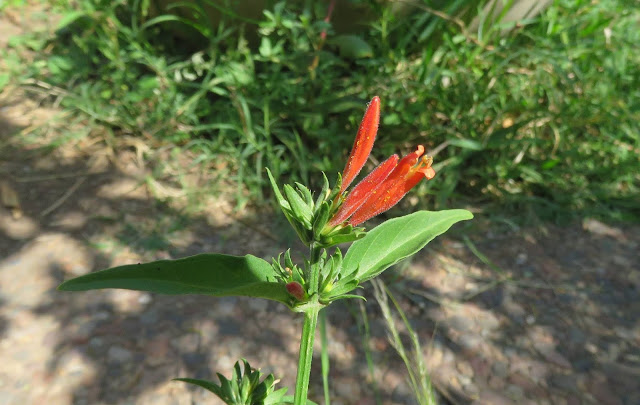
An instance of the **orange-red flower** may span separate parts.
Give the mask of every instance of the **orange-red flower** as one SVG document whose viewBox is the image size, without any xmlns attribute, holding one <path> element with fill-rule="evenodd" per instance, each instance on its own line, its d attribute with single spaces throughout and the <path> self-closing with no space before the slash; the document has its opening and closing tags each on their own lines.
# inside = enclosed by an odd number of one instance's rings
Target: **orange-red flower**
<svg viewBox="0 0 640 405">
<path fill-rule="evenodd" d="M 378 166 L 372 172 L 353 188 L 329 223 L 330 226 L 335 226 L 348 220 L 349 224 L 355 226 L 389 209 L 401 200 L 407 192 L 420 182 L 423 178 L 432 179 L 435 175 L 435 171 L 431 166 L 433 159 L 424 155 L 424 147 L 420 144 L 415 151 L 400 159 L 397 155 L 393 155 Z M 347 162 L 343 176 L 343 183 L 340 191 L 339 198 L 361 170 L 369 156 L 377 131 L 380 114 L 380 99 L 376 96 L 369 105 L 359 129 L 353 148 Z"/>
<path fill-rule="evenodd" d="M 375 139 L 377 133 L 380 115 L 380 99 L 376 95 L 369 104 L 359 128 L 356 136 L 355 141 L 343 172 L 340 194 L 342 194 L 359 173 L 366 162 L 372 149 Z"/>
</svg>

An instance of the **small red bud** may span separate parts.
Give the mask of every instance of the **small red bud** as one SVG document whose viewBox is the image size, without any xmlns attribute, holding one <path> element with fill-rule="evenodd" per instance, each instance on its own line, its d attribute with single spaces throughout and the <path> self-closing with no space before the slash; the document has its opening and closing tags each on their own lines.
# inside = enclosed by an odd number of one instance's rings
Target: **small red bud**
<svg viewBox="0 0 640 405">
<path fill-rule="evenodd" d="M 298 300 L 303 301 L 305 297 L 305 292 L 303 286 L 299 283 L 294 281 L 287 284 L 286 283 L 286 288 L 288 292 Z"/>
</svg>

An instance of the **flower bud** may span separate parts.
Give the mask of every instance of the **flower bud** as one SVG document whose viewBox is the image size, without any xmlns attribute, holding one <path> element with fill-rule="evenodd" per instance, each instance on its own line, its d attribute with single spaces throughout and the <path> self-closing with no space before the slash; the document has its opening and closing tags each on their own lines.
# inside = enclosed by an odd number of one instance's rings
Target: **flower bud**
<svg viewBox="0 0 640 405">
<path fill-rule="evenodd" d="M 294 281 L 294 282 L 287 283 L 286 286 L 287 291 L 299 301 L 303 301 L 305 299 L 306 293 L 303 287 L 300 283 Z"/>
</svg>

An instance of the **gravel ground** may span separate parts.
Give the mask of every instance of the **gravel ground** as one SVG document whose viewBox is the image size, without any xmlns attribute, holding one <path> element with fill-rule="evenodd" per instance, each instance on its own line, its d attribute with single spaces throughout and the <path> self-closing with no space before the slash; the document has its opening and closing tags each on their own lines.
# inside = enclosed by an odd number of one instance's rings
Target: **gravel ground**
<svg viewBox="0 0 640 405">
<path fill-rule="evenodd" d="M 240 298 L 170 297 L 120 290 L 74 293 L 56 292 L 55 287 L 65 279 L 108 266 L 162 258 L 174 258 L 206 251 L 240 254 L 251 252 L 268 259 L 287 246 L 266 236 L 279 231 L 276 225 L 248 214 L 238 217 L 226 202 L 212 200 L 201 213 L 191 214 L 158 196 L 159 190 L 170 194 L 171 183 L 151 185 L 143 180 L 146 171 L 134 151 L 124 150 L 114 159 L 95 146 L 79 144 L 49 152 L 12 143 L 1 151 L 0 168 L 5 188 L 15 192 L 20 205 L 0 209 L 0 318 L 0 404 L 171 404 L 218 403 L 204 392 L 170 380 L 174 377 L 214 378 L 215 372 L 228 373 L 235 361 L 241 357 L 282 379 L 282 386 L 293 387 L 301 319 L 276 303 Z M 443 237 L 397 274 L 392 286 L 422 339 L 425 356 L 444 403 L 640 404 L 640 334 L 638 290 L 640 286 L 639 251 L 640 227 L 613 227 L 588 218 L 578 225 L 514 230 L 492 228 L 474 232 L 468 242 Z M 366 305 L 371 328 L 370 346 L 378 395 L 366 366 L 356 304 L 336 303 L 329 311 L 332 392 L 335 404 L 412 403 L 405 372 L 386 339 L 385 325 L 375 300 L 371 296 Z M 10 130 L 29 125 L 22 120 L 29 107 L 22 103 L 5 105 L 0 123 L 5 141 Z M 319 360 L 315 363 L 312 396 L 320 401 Z M 471 252 L 472 245 L 488 257 L 483 263 Z"/>
<path fill-rule="evenodd" d="M 63 280 L 108 266 L 208 252 L 235 254 L 252 253 L 268 259 L 288 246 L 270 237 L 280 232 L 280 224 L 247 211 L 236 213 L 227 201 L 212 198 L 197 214 L 185 209 L 183 192 L 174 181 L 149 181 L 148 161 L 140 159 L 144 146 L 134 143 L 115 152 L 96 140 L 85 139 L 51 151 L 10 135 L 46 122 L 58 112 L 42 108 L 36 101 L 5 94 L 0 99 L 0 192 L 3 197 L 0 224 L 0 404 L 218 404 L 214 398 L 201 390 L 170 379 L 176 377 L 212 378 L 219 372 L 228 375 L 234 362 L 242 357 L 281 379 L 281 386 L 293 387 L 301 318 L 276 303 L 241 298 L 171 297 L 121 290 L 74 293 L 56 292 L 56 286 Z M 443 404 L 640 404 L 640 265 L 640 226 L 610 226 L 590 218 L 566 227 L 549 226 L 514 230 L 493 225 L 473 232 L 468 240 L 442 237 L 395 275 L 391 287 L 421 338 L 424 354 Z M 337 303 L 329 308 L 332 404 L 413 404 L 404 369 L 386 338 L 386 328 L 369 285 L 365 287 L 371 334 L 369 352 L 375 365 L 373 376 L 368 372 L 357 303 Z M 311 398 L 321 401 L 320 361 L 314 361 Z M 0 39 L 17 29 L 6 19 L 0 19 Z M 473 246 L 487 257 L 482 261 L 471 251 Z"/>
</svg>

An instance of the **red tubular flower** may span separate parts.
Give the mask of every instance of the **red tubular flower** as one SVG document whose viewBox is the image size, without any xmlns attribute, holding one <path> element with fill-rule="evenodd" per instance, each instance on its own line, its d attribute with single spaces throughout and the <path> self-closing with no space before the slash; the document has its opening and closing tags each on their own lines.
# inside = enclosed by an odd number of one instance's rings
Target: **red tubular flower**
<svg viewBox="0 0 640 405">
<path fill-rule="evenodd" d="M 332 226 L 338 225 L 346 220 L 371 197 L 371 192 L 388 177 L 397 165 L 399 158 L 397 155 L 393 155 L 377 167 L 350 192 L 344 202 L 329 223 Z"/>
<path fill-rule="evenodd" d="M 371 101 L 366 111 L 357 133 L 355 141 L 343 172 L 340 194 L 342 194 L 359 173 L 366 162 L 372 149 L 377 132 L 380 115 L 380 99 L 376 95 Z"/>
<path fill-rule="evenodd" d="M 383 182 L 379 184 L 369 192 L 370 197 L 360 206 L 349 220 L 350 225 L 355 226 L 389 209 L 399 202 L 408 192 L 424 178 L 428 180 L 432 179 L 435 175 L 435 171 L 431 166 L 433 159 L 427 156 L 422 156 L 424 153 L 424 147 L 419 145 L 416 151 L 409 154 L 402 159 L 391 173 L 386 178 Z"/>
<path fill-rule="evenodd" d="M 424 147 L 420 144 L 416 150 L 400 160 L 397 155 L 393 155 L 377 167 L 350 192 L 336 213 L 329 222 L 329 226 L 336 226 L 348 220 L 349 225 L 355 226 L 389 209 L 400 201 L 404 195 L 424 178 L 428 180 L 435 176 L 435 170 L 431 167 L 432 158 L 424 155 Z M 379 118 L 379 98 L 375 96 L 366 112 L 358 133 L 343 176 L 344 181 L 339 195 L 341 195 L 361 169 L 370 153 L 377 130 Z"/>
</svg>

